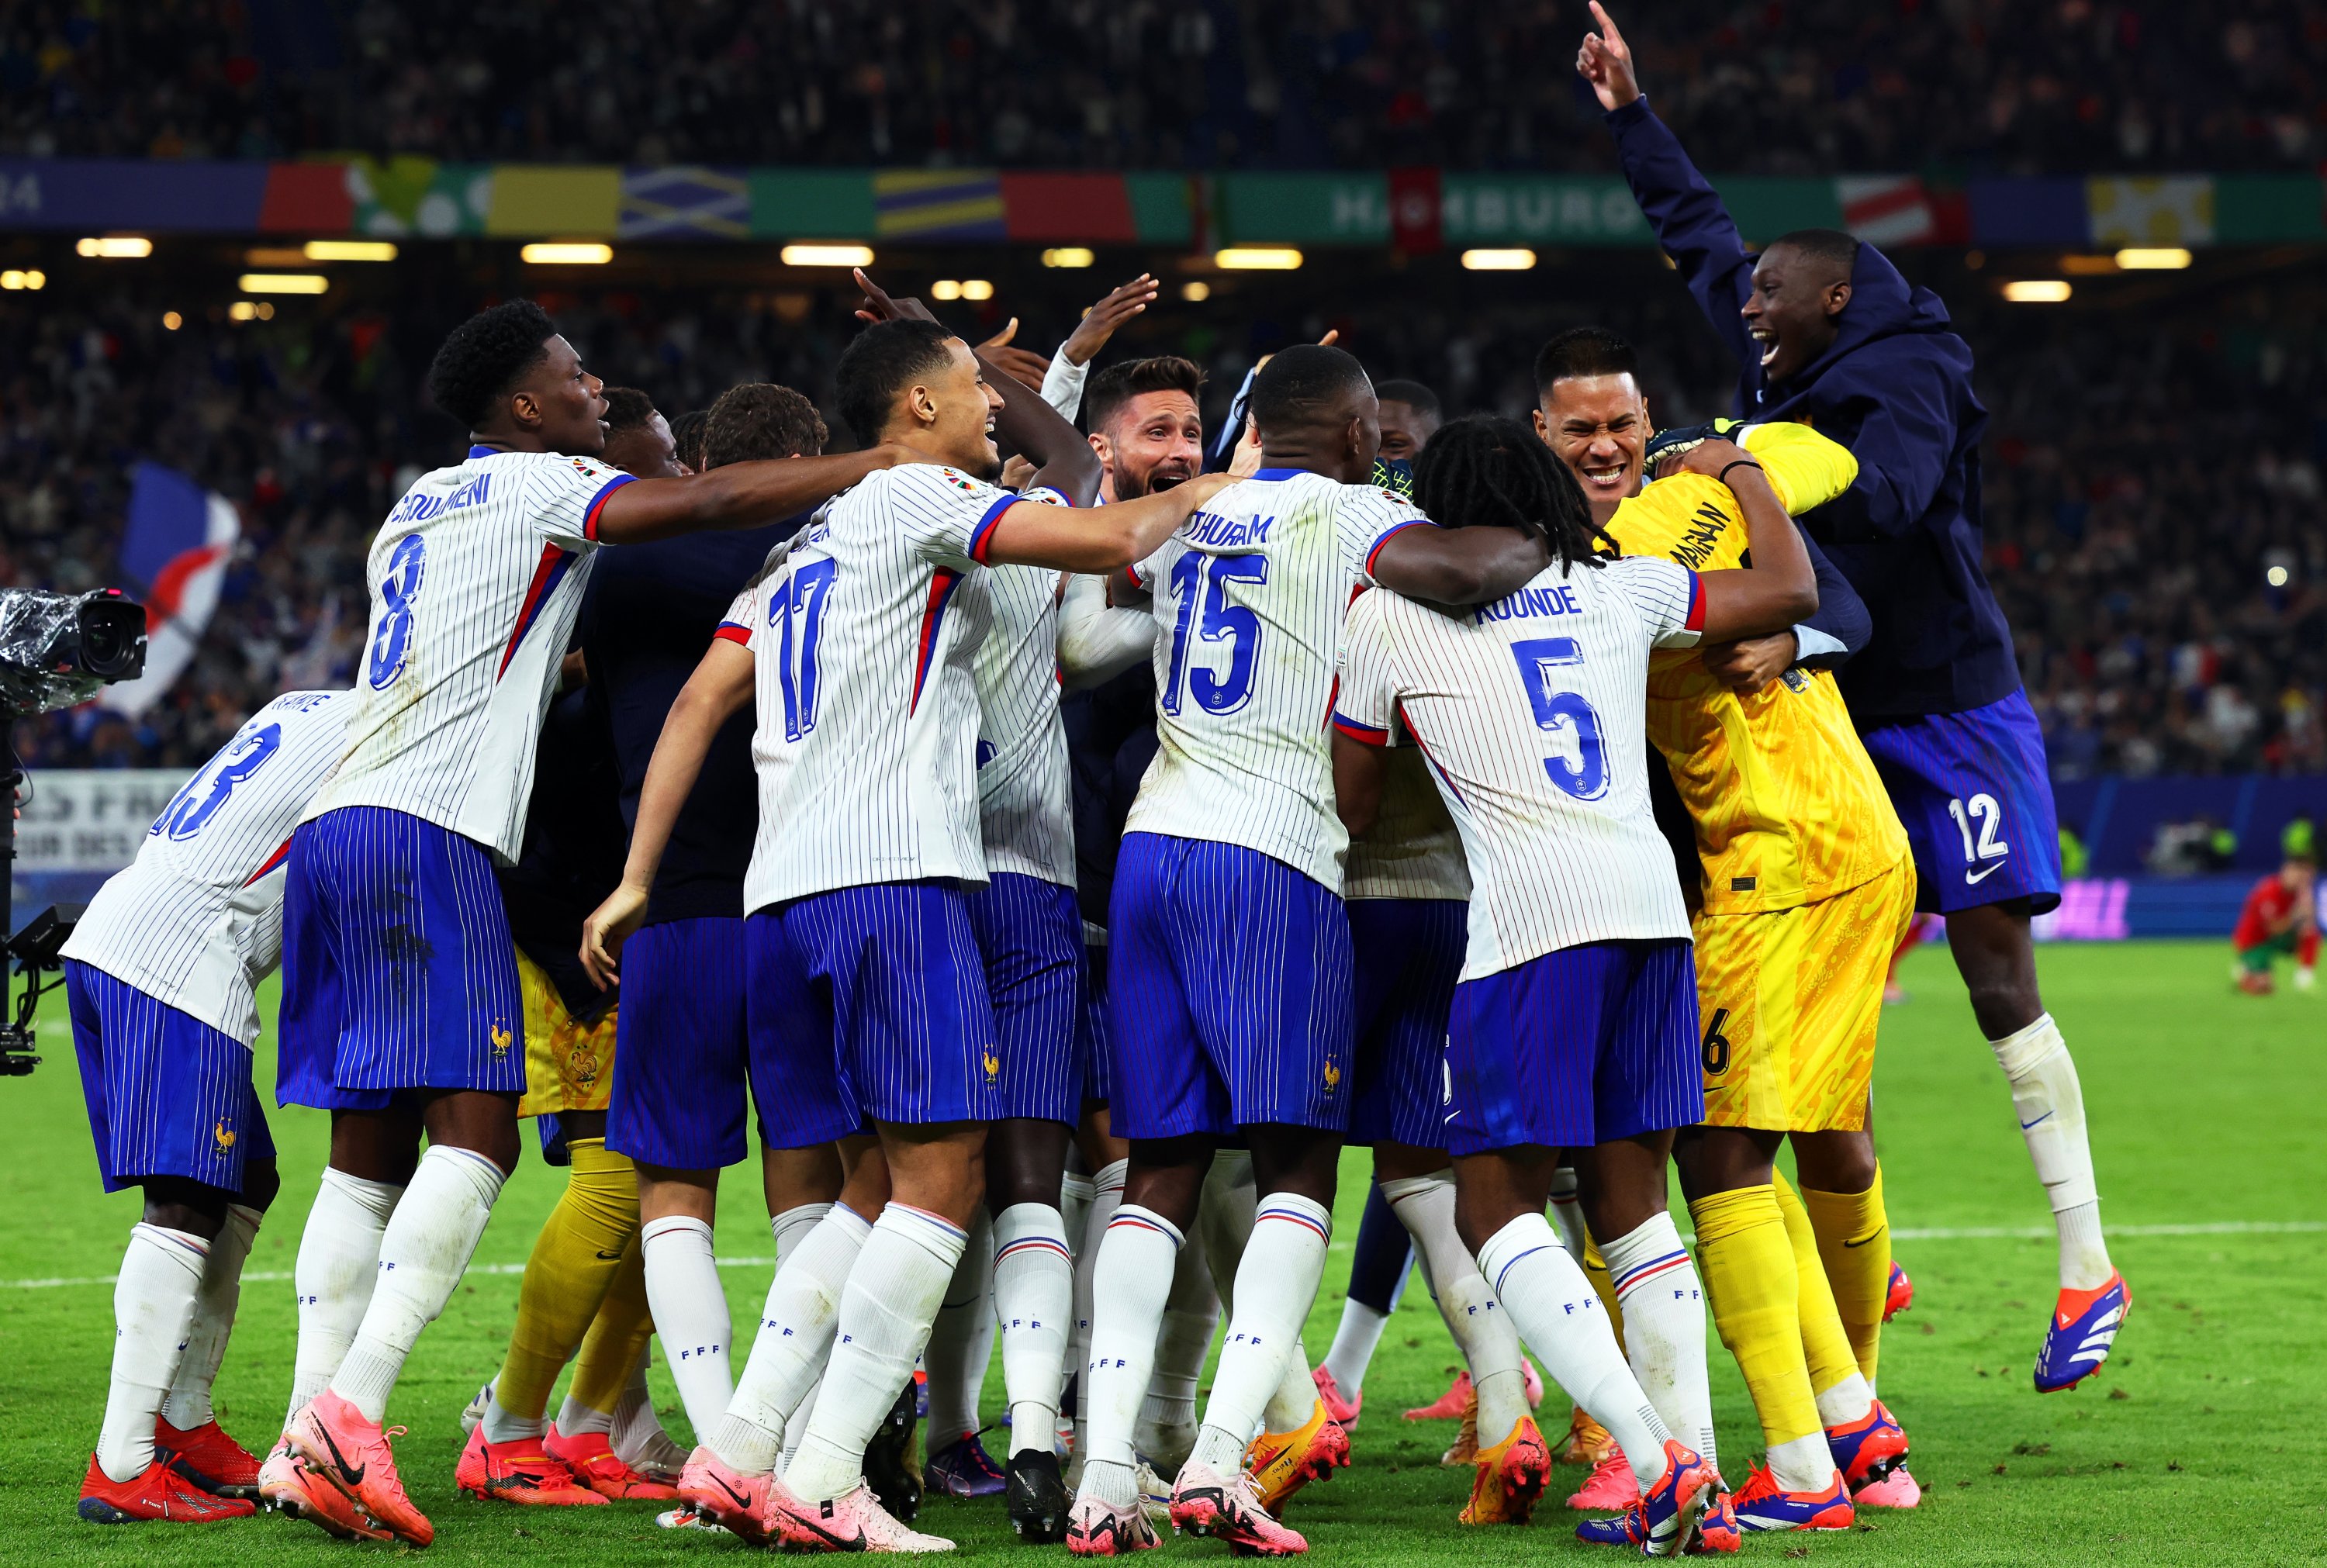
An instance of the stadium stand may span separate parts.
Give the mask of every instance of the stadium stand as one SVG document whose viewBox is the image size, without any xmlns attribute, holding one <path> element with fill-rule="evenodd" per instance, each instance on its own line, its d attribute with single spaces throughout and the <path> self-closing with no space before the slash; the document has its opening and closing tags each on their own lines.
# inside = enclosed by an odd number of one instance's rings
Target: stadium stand
<svg viewBox="0 0 2327 1568">
<path fill-rule="evenodd" d="M 967 164 L 1173 168 L 1366 166 L 1606 168 L 1607 145 L 1570 69 L 1586 20 L 1582 6 L 1536 0 L 1496 6 L 1308 0 L 1261 5 L 1028 0 L 991 7 L 911 0 L 874 7 L 828 0 L 769 5 L 610 0 L 477 7 L 438 0 L 194 0 L 163 6 L 49 3 L 12 7 L 0 30 L 0 154 L 265 157 L 341 149 L 460 160 Z M 2029 8 L 1995 0 L 1774 0 L 1762 5 L 1686 0 L 1626 19 L 1662 114 L 1691 145 L 1721 148 L 1715 168 L 1762 173 L 1949 169 L 2003 173 L 2312 168 L 2327 146 L 2313 87 L 2327 66 L 2327 19 L 2299 0 L 2248 5 L 2228 22 L 2208 10 L 2077 0 Z"/>
</svg>

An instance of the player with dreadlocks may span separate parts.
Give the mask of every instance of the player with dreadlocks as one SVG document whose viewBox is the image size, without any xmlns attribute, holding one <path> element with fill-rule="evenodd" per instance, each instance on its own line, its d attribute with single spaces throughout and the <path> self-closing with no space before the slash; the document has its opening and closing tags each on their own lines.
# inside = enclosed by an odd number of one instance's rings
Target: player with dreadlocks
<svg viewBox="0 0 2327 1568">
<path fill-rule="evenodd" d="M 1509 419 L 1465 419 L 1442 428 L 1416 465 L 1416 498 L 1443 526 L 1516 527 L 1547 543 L 1552 563 L 1511 595 L 1453 614 L 1382 593 L 1361 595 L 1349 613 L 1334 716 L 1336 794 L 1352 835 L 1378 813 L 1389 744 L 1406 739 L 1423 749 L 1463 839 L 1472 882 L 1469 943 L 1447 1029 L 1445 1134 L 1456 1183 L 1456 1224 L 1487 1284 L 1549 1374 L 1618 1441 L 1641 1489 L 1623 1534 L 1660 1554 L 1689 1547 L 1710 1505 L 1722 1535 L 1735 1542 L 1713 1465 L 1675 1435 L 1627 1364 L 1595 1293 L 1544 1214 L 1562 1150 L 1573 1151 L 1586 1216 L 1595 1236 L 1629 1237 L 1667 1213 L 1666 1167 L 1675 1130 L 1702 1119 L 1694 974 L 1686 910 L 1649 798 L 1645 727 L 1649 654 L 1790 627 L 1817 607 L 1815 575 L 1801 541 L 1754 460 L 1711 442 L 1678 461 L 1725 481 L 1745 502 L 1755 568 L 1700 574 L 1668 559 L 1617 557 L 1571 474 L 1522 425 Z"/>
</svg>

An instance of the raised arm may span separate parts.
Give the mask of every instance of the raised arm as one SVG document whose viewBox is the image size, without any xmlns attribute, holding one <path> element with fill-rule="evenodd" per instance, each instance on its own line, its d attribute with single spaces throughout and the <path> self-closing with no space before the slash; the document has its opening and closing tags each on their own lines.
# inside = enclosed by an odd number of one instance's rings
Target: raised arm
<svg viewBox="0 0 2327 1568">
<path fill-rule="evenodd" d="M 1721 643 L 1786 630 L 1817 612 L 1819 603 L 1816 577 L 1803 537 L 1780 502 L 1753 457 L 1730 442 L 1715 439 L 1702 443 L 1672 463 L 1667 472 L 1686 469 L 1721 480 L 1736 498 L 1747 527 L 1751 568 L 1703 572 L 1699 579 L 1704 596 L 1701 638 L 1706 643 Z"/>
<path fill-rule="evenodd" d="M 1506 597 L 1546 569 L 1551 563 L 1550 548 L 1541 537 L 1509 527 L 1446 527 L 1421 526 L 1405 527 L 1387 537 L 1377 553 L 1369 571 L 1377 582 L 1406 598 L 1448 605 L 1487 603 Z"/>
<path fill-rule="evenodd" d="M 754 659 L 748 647 L 724 636 L 715 639 L 672 706 L 660 733 L 642 786 L 621 882 L 584 921 L 580 956 L 584 969 L 600 990 L 619 983 L 620 947 L 643 919 L 651 886 L 678 814 L 694 786 L 705 757 L 718 730 L 750 700 L 753 690 Z"/>
<path fill-rule="evenodd" d="M 846 454 L 735 462 L 694 477 L 638 481 L 620 486 L 605 498 L 596 525 L 597 537 L 614 544 L 641 543 L 704 530 L 755 527 L 806 512 L 871 474 L 912 456 L 901 447 L 879 446 Z"/>
<path fill-rule="evenodd" d="M 1126 568 L 1153 554 L 1206 499 L 1235 481 L 1225 475 L 1201 475 L 1170 489 L 1132 500 L 1098 508 L 1064 508 L 1035 501 L 1019 501 L 1004 511 L 988 535 L 983 558 L 990 565 L 1031 565 L 1070 572 L 1106 574 Z"/>
<path fill-rule="evenodd" d="M 1611 16 L 1596 0 L 1590 6 L 1600 31 L 1585 34 L 1576 65 L 1603 107 L 1628 185 L 1692 294 L 1745 373 L 1758 372 L 1759 350 L 1748 337 L 1739 313 L 1751 291 L 1752 259 L 1724 204 L 1694 165 L 1671 131 L 1652 113 L 1639 84 L 1631 51 Z"/>
</svg>

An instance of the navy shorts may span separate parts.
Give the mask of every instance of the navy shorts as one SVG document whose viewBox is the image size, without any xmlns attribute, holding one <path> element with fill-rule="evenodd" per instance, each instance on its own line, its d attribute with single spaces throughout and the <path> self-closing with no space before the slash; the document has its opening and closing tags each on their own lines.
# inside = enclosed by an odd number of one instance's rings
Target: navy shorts
<svg viewBox="0 0 2327 1568">
<path fill-rule="evenodd" d="M 322 1108 L 383 1109 L 405 1088 L 465 1089 L 521 1095 L 527 1087 L 524 1015 L 511 933 L 489 852 L 474 841 L 416 817 L 378 807 L 334 809 L 297 827 L 287 856 L 277 1100 Z"/>
<path fill-rule="evenodd" d="M 1360 1145 L 1391 1141 L 1429 1149 L 1442 1146 L 1444 1140 L 1445 1050 L 1449 1013 L 1466 954 L 1468 904 L 1463 901 L 1360 899 L 1346 904 L 1355 963 L 1355 1093 L 1348 1141 Z"/>
<path fill-rule="evenodd" d="M 1110 1059 L 1112 1049 L 1108 1018 L 1107 974 L 1107 948 L 1106 943 L 1086 941 L 1084 982 L 1078 1050 L 1084 1075 L 1080 1097 L 1086 1106 L 1107 1106 L 1110 1100 Z"/>
<path fill-rule="evenodd" d="M 764 1134 L 775 1147 L 810 1147 L 861 1130 L 866 1119 L 903 1124 L 989 1122 L 1003 1115 L 1003 1069 L 984 967 L 962 887 L 949 881 L 863 885 L 820 892 L 755 912 L 746 919 L 754 1079 L 775 1087 L 761 1108 Z"/>
<path fill-rule="evenodd" d="M 1696 1124 L 1704 1113 L 1692 946 L 1685 939 L 1601 941 L 1553 951 L 1515 967 L 1457 985 L 1451 1012 L 1447 1055 L 1445 1143 L 1456 1157 L 1526 1145 L 1569 1149 Z"/>
<path fill-rule="evenodd" d="M 1078 1122 L 1084 1075 L 1079 1055 L 1085 1031 L 1081 1016 L 1088 988 L 1081 920 L 1074 889 L 1022 873 L 997 873 L 983 889 L 972 888 L 966 894 L 970 920 L 984 962 L 1001 1068 L 1002 1116 L 1047 1119 L 1072 1125 Z"/>
<path fill-rule="evenodd" d="M 1908 835 L 1918 876 L 1917 910 L 1943 913 L 2022 899 L 2031 899 L 2034 914 L 2058 907 L 2061 882 L 2058 827 L 2041 726 L 2023 692 L 2016 691 L 1997 702 L 1970 711 L 1873 723 L 1860 732 Z"/>
<path fill-rule="evenodd" d="M 1204 1133 L 1223 1136 L 1246 1125 L 1285 1124 L 1343 1133 L 1351 1112 L 1351 957 L 1349 921 L 1340 897 L 1285 863 L 1244 846 L 1137 832 L 1123 838 L 1110 902 L 1108 990 L 1113 1047 L 1111 1120 L 1117 1137 L 1154 1139 Z"/>
<path fill-rule="evenodd" d="M 753 1077 L 748 1015 L 745 921 L 740 917 L 701 917 L 665 921 L 641 928 L 624 943 L 607 1137 L 608 1149 L 644 1163 L 674 1170 L 713 1170 L 743 1162 L 749 1152 L 745 1121 L 746 1088 L 763 1107 L 780 1088 Z"/>
<path fill-rule="evenodd" d="M 241 1192 L 247 1159 L 274 1160 L 276 1151 L 252 1083 L 252 1050 L 234 1038 L 101 970 L 77 961 L 65 964 L 67 999 L 89 1123 L 105 1190 L 115 1192 L 149 1177 L 179 1177 L 233 1194 Z"/>
</svg>

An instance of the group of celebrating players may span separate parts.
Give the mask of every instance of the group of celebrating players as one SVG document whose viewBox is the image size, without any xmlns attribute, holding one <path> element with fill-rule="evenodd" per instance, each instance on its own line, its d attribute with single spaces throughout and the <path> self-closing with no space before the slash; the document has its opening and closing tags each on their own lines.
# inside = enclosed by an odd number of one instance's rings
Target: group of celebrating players
<svg viewBox="0 0 2327 1568">
<path fill-rule="evenodd" d="M 1589 1463 L 1580 1536 L 1668 1555 L 1915 1504 L 1906 1433 L 1875 1394 L 1882 1322 L 1903 1300 L 1867 1117 L 1885 968 L 1917 909 L 1939 911 L 2058 1222 L 2061 1291 L 2034 1371 L 2048 1392 L 2098 1371 L 2130 1302 L 2104 1245 L 2074 1064 L 2038 995 L 2028 927 L 2060 883 L 2041 741 L 1979 562 L 1978 406 L 1943 306 L 1847 235 L 1803 230 L 1753 254 L 1640 92 L 1621 36 L 1598 7 L 1581 56 L 1644 211 L 1741 366 L 1740 422 L 1655 434 L 1629 344 L 1586 327 L 1543 347 L 1534 420 L 1440 417 L 1424 388 L 1372 382 L 1329 340 L 1264 361 L 1207 462 L 1195 365 L 1169 356 L 1092 366 L 1112 332 L 1157 297 L 1145 276 L 1109 294 L 1047 362 L 1000 338 L 975 348 L 862 275 L 864 327 L 835 367 L 847 455 L 799 393 L 746 385 L 672 427 L 642 393 L 603 387 L 537 306 L 512 300 L 454 330 L 429 373 L 433 399 L 471 429 L 467 457 L 414 482 L 369 555 L 370 640 L 352 690 L 278 697 L 185 786 L 67 947 L 70 1010 L 104 1180 L 145 1193 L 117 1282 L 111 1392 L 79 1507 L 89 1520 L 224 1518 L 266 1504 L 349 1537 L 429 1542 L 383 1423 L 404 1361 L 455 1289 L 519 1153 L 521 1114 L 571 1178 L 528 1262 L 506 1361 L 469 1407 L 458 1489 L 547 1506 L 669 1498 L 668 1521 L 799 1550 L 946 1551 L 912 1524 L 923 1484 L 1005 1501 L 1019 1536 L 1100 1556 L 1158 1545 L 1162 1523 L 1266 1555 L 1304 1552 L 1285 1503 L 1348 1460 L 1384 1302 L 1353 1299 L 1335 1346 L 1313 1369 L 1300 1336 L 1323 1272 L 1342 1145 L 1370 1145 L 1379 1208 L 1406 1234 L 1468 1368 L 1445 1402 L 1473 1478 L 1463 1524 L 1527 1523 L 1561 1458 Z M 210 1406 L 248 1253 L 279 1178 L 251 1075 L 257 981 L 280 960 L 278 1101 L 332 1112 L 332 1153 L 297 1255 L 298 1354 L 283 1433 L 263 1461 L 221 1431 Z M 711 1237 L 718 1172 L 746 1159 L 749 1092 L 779 1264 L 739 1373 Z M 1706 1309 L 1752 1392 L 1767 1454 L 1733 1490 L 1719 1467 L 1705 1362 Z M 673 1443 L 646 1395 L 648 1339 L 659 1337 L 698 1446 Z M 1009 1408 L 1005 1463 L 984 1450 L 976 1403 L 997 1329 Z M 1575 1408 L 1550 1442 L 1524 1343 Z M 916 1364 L 926 1368 L 930 1455 L 910 1465 Z M 1667 1210 L 1670 1161 L 1695 1223 L 1693 1255 Z"/>
</svg>

